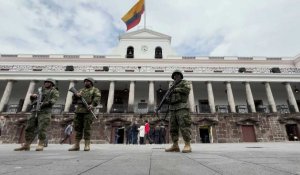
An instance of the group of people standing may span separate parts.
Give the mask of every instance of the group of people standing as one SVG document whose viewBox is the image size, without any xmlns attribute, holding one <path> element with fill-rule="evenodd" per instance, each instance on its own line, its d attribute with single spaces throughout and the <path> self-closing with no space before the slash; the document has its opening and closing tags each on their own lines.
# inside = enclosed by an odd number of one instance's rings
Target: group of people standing
<svg viewBox="0 0 300 175">
<path fill-rule="evenodd" d="M 20 147 L 13 150 L 18 151 L 29 151 L 31 143 L 38 134 L 39 143 L 35 151 L 43 151 L 44 145 L 46 138 L 46 131 L 50 124 L 52 107 L 55 104 L 59 97 L 59 92 L 56 86 L 56 80 L 49 78 L 44 81 L 44 85 L 39 89 L 38 93 L 33 93 L 30 97 L 33 106 L 32 114 L 28 120 L 25 132 L 25 143 Z M 191 138 L 191 118 L 189 114 L 189 108 L 187 103 L 190 90 L 190 83 L 183 79 L 183 73 L 179 70 L 175 70 L 170 77 L 177 83 L 174 83 L 173 91 L 168 98 L 170 119 L 170 134 L 173 143 L 171 147 L 164 150 L 167 152 L 179 152 L 180 150 L 178 143 L 179 131 L 181 132 L 185 144 L 182 152 L 185 153 L 191 152 L 191 148 L 190 144 Z M 68 151 L 80 151 L 80 142 L 83 138 L 85 141 L 84 151 L 89 151 L 90 149 L 91 125 L 93 121 L 92 109 L 99 104 L 100 100 L 101 94 L 98 88 L 94 87 L 95 82 L 93 78 L 84 78 L 84 87 L 77 92 L 74 92 L 73 99 L 73 104 L 77 106 L 75 112 L 75 116 L 73 121 L 74 125 L 74 130 L 76 131 L 75 140 L 75 144 Z M 166 132 L 163 126 L 152 128 L 150 128 L 148 121 L 145 121 L 145 125 L 138 127 L 137 123 L 133 123 L 130 129 L 126 129 L 127 140 L 126 143 L 137 144 L 139 133 L 139 139 L 141 145 L 147 142 L 152 143 L 165 143 L 165 138 Z"/>
<path fill-rule="evenodd" d="M 130 127 L 129 125 L 126 129 L 126 144 L 138 144 L 138 143 L 142 145 L 143 144 L 149 143 L 150 144 L 165 144 L 166 142 L 166 129 L 163 123 L 160 124 L 155 127 L 150 127 L 150 125 L 146 119 L 145 122 L 145 123 L 140 125 L 139 128 L 135 121 Z"/>
</svg>

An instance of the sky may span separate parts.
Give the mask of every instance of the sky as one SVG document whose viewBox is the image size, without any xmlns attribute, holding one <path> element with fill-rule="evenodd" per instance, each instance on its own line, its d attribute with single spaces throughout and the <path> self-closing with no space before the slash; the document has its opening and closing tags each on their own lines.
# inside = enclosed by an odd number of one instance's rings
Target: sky
<svg viewBox="0 0 300 175">
<path fill-rule="evenodd" d="M 171 36 L 173 49 L 181 56 L 255 56 L 278 57 L 293 57 L 300 54 L 300 0 L 146 0 L 146 28 Z M 126 32 L 126 27 L 121 18 L 138 0 L 0 0 L 0 54 L 81 54 L 104 55 L 110 54 L 112 49 L 118 45 L 119 36 L 127 32 L 135 31 L 144 27 L 143 19 L 138 26 Z"/>
</svg>

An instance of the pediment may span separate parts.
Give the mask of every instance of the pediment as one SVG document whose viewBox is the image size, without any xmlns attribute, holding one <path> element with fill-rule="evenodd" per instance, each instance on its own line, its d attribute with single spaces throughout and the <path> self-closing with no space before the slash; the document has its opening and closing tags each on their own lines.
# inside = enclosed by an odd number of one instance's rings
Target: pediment
<svg viewBox="0 0 300 175">
<path fill-rule="evenodd" d="M 279 122 L 283 124 L 293 124 L 300 123 L 300 116 L 297 116 L 293 117 L 282 117 L 278 119 Z"/>
<path fill-rule="evenodd" d="M 116 118 L 108 120 L 104 123 L 107 125 L 118 124 L 125 124 L 126 125 L 131 124 L 131 122 L 120 118 Z"/>
<path fill-rule="evenodd" d="M 213 125 L 217 125 L 218 124 L 218 120 L 217 119 L 209 118 L 203 118 L 195 122 L 195 124 L 202 125 L 209 125 L 209 126 Z"/>
<path fill-rule="evenodd" d="M 161 33 L 148 29 L 141 29 L 139 30 L 127 33 L 124 34 L 119 37 L 120 41 L 122 39 L 164 39 L 171 40 L 171 37 L 167 35 Z"/>
<path fill-rule="evenodd" d="M 237 121 L 237 125 L 258 125 L 259 121 L 256 120 L 251 118 L 248 118 L 244 119 Z"/>
</svg>

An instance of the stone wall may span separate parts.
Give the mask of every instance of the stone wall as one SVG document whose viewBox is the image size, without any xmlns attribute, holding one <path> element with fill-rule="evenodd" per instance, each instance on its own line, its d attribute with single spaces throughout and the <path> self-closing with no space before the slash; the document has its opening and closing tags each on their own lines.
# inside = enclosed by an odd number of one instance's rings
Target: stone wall
<svg viewBox="0 0 300 175">
<path fill-rule="evenodd" d="M 298 128 L 298 134 L 300 133 L 299 129 L 300 125 L 300 119 L 297 114 L 277 114 L 279 113 L 267 114 L 256 113 L 250 114 L 192 114 L 192 143 L 201 143 L 200 132 L 199 128 L 204 127 L 209 128 L 210 135 L 210 142 L 217 143 L 231 143 L 244 142 L 241 126 L 253 126 L 257 142 L 270 142 L 287 141 L 288 138 L 285 126 L 287 124 L 296 124 Z M 99 114 L 97 120 L 93 121 L 91 139 L 92 143 L 98 143 L 102 144 L 109 143 L 113 143 L 114 135 L 114 129 L 120 127 L 126 127 L 137 121 L 138 125 L 143 124 L 146 119 L 150 122 L 150 126 L 154 127 L 162 122 L 158 118 L 151 115 L 127 114 Z M 0 137 L 0 143 L 24 143 L 24 131 L 27 119 L 30 115 L 30 113 L 24 114 L 4 114 L 6 121 Z M 73 121 L 74 113 L 69 113 L 71 114 L 57 115 L 52 116 L 51 125 L 48 131 L 48 137 L 49 143 L 58 143 L 64 137 L 63 132 L 68 122 Z M 163 122 L 167 129 L 169 128 L 168 118 Z M 169 134 L 167 137 L 167 141 L 171 142 Z M 72 140 L 74 141 L 74 132 L 72 135 Z M 179 142 L 183 142 L 181 138 Z M 124 135 L 124 142 L 126 139 Z"/>
</svg>

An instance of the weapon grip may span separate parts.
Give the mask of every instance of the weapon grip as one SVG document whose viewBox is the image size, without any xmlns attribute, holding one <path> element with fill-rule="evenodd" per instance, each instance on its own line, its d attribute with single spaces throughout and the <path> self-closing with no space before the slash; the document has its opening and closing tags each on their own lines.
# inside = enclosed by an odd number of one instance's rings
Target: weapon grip
<svg viewBox="0 0 300 175">
<path fill-rule="evenodd" d="M 78 92 L 75 88 L 76 87 L 72 87 L 68 90 L 75 94 L 79 93 Z M 81 96 L 81 99 L 86 108 L 88 108 L 89 105 L 87 103 L 85 99 Z M 95 114 L 91 109 L 90 111 L 95 119 L 97 119 L 96 115 Z"/>
</svg>

